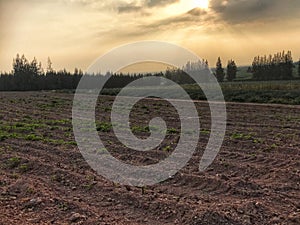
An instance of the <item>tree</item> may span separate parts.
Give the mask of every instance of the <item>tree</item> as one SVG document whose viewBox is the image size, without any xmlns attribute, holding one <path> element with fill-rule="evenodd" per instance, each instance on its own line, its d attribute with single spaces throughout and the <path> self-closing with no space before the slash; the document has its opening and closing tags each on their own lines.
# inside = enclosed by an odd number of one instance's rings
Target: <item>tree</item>
<svg viewBox="0 0 300 225">
<path fill-rule="evenodd" d="M 65 70 L 65 69 L 57 72 L 52 69 L 52 63 L 49 57 L 48 60 L 48 66 L 45 73 L 41 63 L 35 58 L 31 61 L 27 60 L 25 56 L 17 54 L 16 58 L 13 61 L 13 69 L 10 74 L 0 74 L 0 91 L 28 91 L 43 90 L 76 89 L 77 86 L 83 74 L 82 70 L 76 68 L 73 74 Z M 91 81 L 91 83 L 98 83 L 94 82 L 95 76 L 87 75 Z M 127 79 L 126 82 L 131 82 L 132 78 L 130 76 L 123 79 Z M 113 79 L 117 79 L 116 75 Z"/>
<path fill-rule="evenodd" d="M 51 57 L 48 57 L 47 62 L 47 73 L 53 73 L 54 71 L 52 67 L 52 62 L 50 58 Z"/>
<path fill-rule="evenodd" d="M 74 76 L 78 76 L 79 74 L 79 70 L 80 69 L 76 68 L 74 70 Z"/>
<path fill-rule="evenodd" d="M 298 75 L 300 78 L 300 60 L 299 58 L 298 67 Z"/>
<path fill-rule="evenodd" d="M 227 80 L 230 81 L 234 81 L 232 80 L 236 79 L 237 69 L 236 63 L 232 60 L 229 60 L 231 61 L 228 61 L 227 70 Z"/>
<path fill-rule="evenodd" d="M 253 79 L 256 80 L 288 80 L 293 78 L 293 71 L 294 65 L 291 51 L 288 51 L 286 54 L 284 50 L 283 52 L 276 53 L 273 57 L 272 55 L 260 57 L 260 56 L 255 57 L 253 62 L 252 65 Z"/>
<path fill-rule="evenodd" d="M 283 66 L 284 70 L 282 75 L 281 78 L 282 79 L 291 79 L 293 76 L 293 68 L 295 67 L 294 64 L 291 51 L 287 51 L 289 52 L 285 55 L 284 56 L 284 63 L 283 61 L 284 67 Z"/>
<path fill-rule="evenodd" d="M 223 69 L 221 59 L 219 56 L 216 64 L 216 71 L 215 75 L 218 81 L 219 82 L 223 82 L 224 80 L 225 75 L 224 68 Z"/>
<path fill-rule="evenodd" d="M 22 91 L 29 90 L 32 82 L 33 76 L 30 71 L 34 69 L 33 68 L 36 62 L 35 60 L 30 63 L 28 61 L 23 54 L 20 58 L 19 54 L 17 54 L 16 59 L 13 60 L 13 69 L 14 81 L 17 89 Z"/>
</svg>

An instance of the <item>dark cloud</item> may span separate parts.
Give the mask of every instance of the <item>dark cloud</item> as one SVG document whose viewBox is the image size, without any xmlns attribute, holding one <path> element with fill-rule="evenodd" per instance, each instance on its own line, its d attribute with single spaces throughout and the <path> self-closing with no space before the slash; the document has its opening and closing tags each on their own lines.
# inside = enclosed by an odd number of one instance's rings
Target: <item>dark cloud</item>
<svg viewBox="0 0 300 225">
<path fill-rule="evenodd" d="M 187 27 L 187 23 L 190 27 L 190 25 L 205 26 L 203 25 L 209 26 L 207 25 L 213 24 L 216 18 L 210 15 L 208 15 L 206 11 L 198 8 L 196 8 L 191 10 L 186 13 L 179 15 L 156 21 L 143 27 L 143 29 L 147 29 L 152 30 L 156 29 L 156 30 L 168 28 L 170 29 L 182 27 Z"/>
<path fill-rule="evenodd" d="M 300 5 L 300 1 L 298 0 L 244 0 L 210 0 L 210 8 L 222 18 L 224 22 L 233 23 L 243 23 L 247 22 L 269 20 L 290 18 L 295 17 L 296 13 L 299 13 Z"/>
<path fill-rule="evenodd" d="M 179 0 L 148 0 L 146 3 L 147 6 L 150 7 L 163 6 L 175 3 L 181 1 Z"/>
<path fill-rule="evenodd" d="M 284 0 L 286 1 L 278 0 L 210 0 L 210 10 L 207 10 L 199 8 L 195 8 L 185 13 L 150 22 L 148 24 L 142 23 L 136 26 L 136 30 L 128 30 L 127 36 L 136 36 L 145 35 L 148 33 L 153 33 L 160 32 L 167 29 L 179 29 L 189 27 L 201 27 L 203 30 L 220 32 L 220 30 L 224 29 L 224 23 L 230 24 L 232 29 L 237 25 L 243 25 L 248 23 L 257 24 L 265 24 L 271 28 L 270 24 L 274 24 L 278 21 L 286 19 L 292 19 L 296 18 L 300 8 L 300 0 Z M 118 8 L 119 13 L 142 12 L 150 8 L 151 7 L 162 6 L 176 2 L 180 0 L 161 0 L 163 1 L 153 0 L 149 1 L 145 0 L 143 6 L 139 6 L 134 4 L 128 4 Z"/>
<path fill-rule="evenodd" d="M 142 7 L 141 6 L 137 6 L 132 4 L 126 4 L 128 5 L 120 6 L 118 8 L 118 12 L 121 13 L 125 13 L 138 12 L 142 10 Z"/>
<path fill-rule="evenodd" d="M 121 13 L 128 13 L 137 12 L 141 12 L 144 10 L 142 9 L 157 7 L 161 7 L 181 1 L 179 0 L 147 0 L 141 5 L 136 4 L 138 3 L 122 4 L 122 5 L 117 7 L 118 12 Z"/>
<path fill-rule="evenodd" d="M 195 8 L 191 10 L 186 13 L 194 16 L 201 16 L 207 14 L 207 11 L 204 10 L 200 8 Z"/>
</svg>

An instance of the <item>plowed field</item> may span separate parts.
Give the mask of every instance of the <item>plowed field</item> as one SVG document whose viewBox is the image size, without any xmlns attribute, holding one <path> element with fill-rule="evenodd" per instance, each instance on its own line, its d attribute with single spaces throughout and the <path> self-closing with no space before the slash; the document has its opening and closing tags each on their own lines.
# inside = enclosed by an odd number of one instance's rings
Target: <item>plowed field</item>
<svg viewBox="0 0 300 225">
<path fill-rule="evenodd" d="M 198 172 L 199 161 L 207 143 L 210 131 L 210 113 L 206 102 L 196 102 L 201 124 L 201 134 L 197 150 L 188 165 L 168 180 L 156 185 L 142 188 L 118 185 L 99 175 L 88 166 L 77 147 L 72 130 L 72 94 L 48 92 L 39 92 L 17 93 L 0 93 L 0 224 L 148 224 L 231 224 L 235 225 L 260 224 L 300 224 L 300 106 L 244 104 L 227 103 L 228 116 L 226 137 L 220 152 L 213 164 L 204 172 Z M 142 139 L 148 136 L 147 122 L 154 116 L 162 116 L 167 123 L 169 133 L 162 144 L 155 149 L 146 153 L 136 152 L 126 148 L 115 138 L 110 123 L 110 112 L 114 97 L 100 96 L 97 117 L 97 127 L 101 138 L 110 152 L 120 160 L 137 165 L 146 165 L 156 163 L 168 156 L 176 146 L 180 135 L 178 131 L 180 125 L 175 109 L 164 100 L 147 99 L 140 102 L 132 111 L 131 118 L 133 132 Z"/>
</svg>

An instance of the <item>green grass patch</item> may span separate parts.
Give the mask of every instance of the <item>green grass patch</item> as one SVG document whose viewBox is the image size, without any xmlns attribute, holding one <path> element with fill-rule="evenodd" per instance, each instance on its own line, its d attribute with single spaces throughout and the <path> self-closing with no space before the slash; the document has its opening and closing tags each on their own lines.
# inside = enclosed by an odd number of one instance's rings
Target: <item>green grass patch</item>
<svg viewBox="0 0 300 225">
<path fill-rule="evenodd" d="M 9 158 L 7 161 L 7 167 L 11 169 L 15 168 L 19 166 L 21 162 L 21 159 L 17 157 L 11 157 L 13 158 Z"/>
<path fill-rule="evenodd" d="M 210 130 L 205 129 L 201 129 L 200 132 L 200 134 L 205 135 L 209 135 L 210 134 Z"/>
<path fill-rule="evenodd" d="M 167 134 L 179 134 L 180 132 L 178 129 L 174 128 L 168 128 L 167 130 Z"/>
<path fill-rule="evenodd" d="M 236 139 L 243 140 L 249 140 L 253 139 L 253 135 L 251 134 L 236 133 L 234 133 L 229 137 L 234 140 Z"/>
<path fill-rule="evenodd" d="M 24 138 L 25 140 L 30 141 L 38 141 L 43 140 L 43 137 L 35 135 L 36 134 L 31 134 L 29 135 L 25 135 Z"/>
<path fill-rule="evenodd" d="M 96 122 L 96 127 L 97 131 L 102 132 L 110 132 L 112 129 L 112 125 L 110 123 L 104 122 Z"/>
<path fill-rule="evenodd" d="M 170 152 L 172 149 L 172 147 L 168 145 L 169 146 L 165 146 L 162 150 L 166 152 Z"/>
<path fill-rule="evenodd" d="M 7 139 L 8 137 L 6 134 L 0 133 L 0 142 L 1 142 Z"/>
<path fill-rule="evenodd" d="M 18 167 L 20 171 L 20 172 L 24 173 L 30 170 L 29 165 L 27 164 L 20 164 L 22 165 L 18 165 L 20 166 Z"/>
<path fill-rule="evenodd" d="M 299 80 L 281 81 L 250 81 L 224 82 L 220 84 L 226 102 L 245 102 L 262 103 L 281 104 L 300 105 L 300 78 Z M 206 96 L 197 84 L 189 84 L 187 85 L 181 85 L 185 91 L 189 94 L 192 99 L 197 100 L 206 100 Z M 104 94 L 113 96 L 118 94 L 121 89 L 104 89 L 103 92 Z M 159 88 L 163 88 L 167 92 L 173 91 L 174 93 L 174 99 L 183 97 L 174 91 L 174 87 L 170 86 L 171 87 L 158 87 Z M 157 87 L 146 87 L 143 91 L 147 90 L 147 92 L 152 93 L 156 91 Z M 132 90 L 128 90 L 128 95 L 130 96 L 139 91 L 138 89 L 132 87 Z M 214 89 L 213 85 L 208 85 L 207 89 L 211 88 L 213 91 Z M 223 96 L 215 96 L 215 99 L 219 99 Z M 146 109 L 148 107 L 142 107 Z"/>
<path fill-rule="evenodd" d="M 149 126 L 132 126 L 131 128 L 132 132 L 137 133 L 139 132 L 146 133 L 150 132 L 150 130 Z"/>
</svg>

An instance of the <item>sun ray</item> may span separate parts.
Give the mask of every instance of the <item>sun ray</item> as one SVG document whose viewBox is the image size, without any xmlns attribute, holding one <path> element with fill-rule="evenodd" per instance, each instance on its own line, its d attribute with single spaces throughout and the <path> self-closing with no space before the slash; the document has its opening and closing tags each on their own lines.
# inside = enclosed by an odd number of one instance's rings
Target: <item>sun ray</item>
<svg viewBox="0 0 300 225">
<path fill-rule="evenodd" d="M 195 8 L 199 8 L 203 10 L 208 10 L 210 0 L 181 0 L 176 3 L 168 6 L 163 9 L 165 13 L 163 14 L 167 15 L 182 14 L 187 12 Z"/>
<path fill-rule="evenodd" d="M 209 0 L 193 0 L 194 7 L 196 8 L 196 7 L 204 9 L 207 9 L 209 6 Z"/>
</svg>

